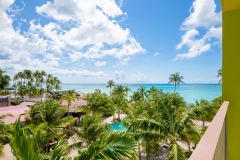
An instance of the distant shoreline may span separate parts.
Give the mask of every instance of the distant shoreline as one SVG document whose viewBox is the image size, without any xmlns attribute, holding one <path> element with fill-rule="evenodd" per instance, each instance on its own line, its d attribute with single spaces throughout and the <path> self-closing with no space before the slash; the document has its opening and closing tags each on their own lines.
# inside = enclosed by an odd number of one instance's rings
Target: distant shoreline
<svg viewBox="0 0 240 160">
<path fill-rule="evenodd" d="M 161 83 L 117 83 L 118 82 L 114 83 L 117 85 L 120 84 L 128 85 L 126 84 L 132 85 L 136 84 L 137 85 L 142 84 L 146 84 L 161 85 L 173 85 L 175 84 Z M 183 84 L 180 85 L 221 85 L 223 84 L 213 83 L 187 83 Z M 107 83 L 61 83 L 64 84 L 94 84 L 99 85 L 97 84 L 102 85 L 106 84 L 107 86 Z"/>
</svg>

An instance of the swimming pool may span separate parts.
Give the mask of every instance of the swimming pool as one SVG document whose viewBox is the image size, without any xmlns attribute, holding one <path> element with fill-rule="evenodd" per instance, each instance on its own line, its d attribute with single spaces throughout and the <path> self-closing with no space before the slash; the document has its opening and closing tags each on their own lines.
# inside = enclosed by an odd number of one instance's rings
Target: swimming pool
<svg viewBox="0 0 240 160">
<path fill-rule="evenodd" d="M 118 123 L 111 124 L 113 132 L 114 131 L 126 131 L 126 128 L 123 127 L 122 122 L 118 122 Z"/>
</svg>

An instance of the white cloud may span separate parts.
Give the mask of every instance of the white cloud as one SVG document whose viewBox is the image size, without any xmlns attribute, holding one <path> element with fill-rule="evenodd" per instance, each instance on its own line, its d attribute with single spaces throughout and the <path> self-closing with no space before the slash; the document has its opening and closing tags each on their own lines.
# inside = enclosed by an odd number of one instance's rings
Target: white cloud
<svg viewBox="0 0 240 160">
<path fill-rule="evenodd" d="M 37 19 L 27 20 L 22 18 L 13 17 L 23 10 L 25 11 L 24 4 L 19 7 L 14 3 L 14 0 L 5 0 L 0 2 L 0 22 L 0 43 L 2 47 L 0 47 L 0 59 L 1 67 L 5 68 L 10 67 L 16 72 L 20 71 L 27 68 L 42 70 L 44 70 L 49 73 L 82 76 L 93 76 L 97 77 L 110 76 L 102 71 L 97 72 L 93 72 L 86 70 L 62 69 L 61 66 L 67 66 L 67 68 L 73 68 L 72 61 L 70 64 L 68 60 L 77 61 L 82 58 L 91 59 L 102 58 L 106 56 L 111 56 L 116 58 L 122 65 L 126 65 L 131 58 L 133 56 L 144 53 L 145 49 L 132 36 L 128 28 L 122 28 L 117 20 L 127 18 L 127 13 L 122 13 L 121 6 L 124 1 L 119 1 L 120 6 L 113 0 L 91 0 L 87 1 L 83 0 L 67 0 L 69 1 L 59 0 L 49 1 L 42 5 L 36 7 L 36 12 L 45 20 L 44 18 L 49 18 L 47 23 L 41 23 L 41 21 Z M 14 25 L 16 21 L 23 23 L 29 23 L 29 28 L 25 30 L 19 30 L 22 28 Z M 108 62 L 97 61 L 95 65 L 99 67 L 104 65 Z M 124 75 L 121 71 L 117 74 L 120 80 L 126 79 Z M 62 65 L 63 63 L 69 65 Z"/>
<path fill-rule="evenodd" d="M 181 29 L 187 29 L 185 30 L 192 29 L 198 27 L 204 27 L 207 29 L 210 27 L 217 25 L 220 25 L 222 20 L 221 16 L 221 12 L 217 13 L 215 12 L 216 10 L 216 5 L 214 1 L 215 0 L 195 0 L 193 3 L 193 4 L 190 9 L 190 16 L 186 18 L 181 27 Z"/>
<path fill-rule="evenodd" d="M 110 75 L 102 71 L 95 72 L 91 71 L 78 69 L 79 70 L 73 69 L 64 69 L 55 67 L 59 64 L 56 64 L 56 61 L 51 61 L 43 62 L 42 60 L 36 59 L 26 58 L 24 62 L 23 63 L 19 63 L 12 65 L 10 60 L 0 60 L 1 65 L 5 68 L 9 68 L 13 67 L 15 73 L 19 72 L 25 69 L 30 69 L 34 71 L 37 70 L 43 70 L 47 72 L 48 73 L 56 75 L 72 76 L 85 77 L 100 77 L 98 78 L 105 77 L 109 77 Z"/>
<path fill-rule="evenodd" d="M 211 49 L 211 45 L 218 44 L 220 44 L 222 40 L 222 26 L 218 26 L 221 24 L 221 13 L 215 13 L 216 7 L 214 0 L 195 0 L 193 3 L 192 7 L 190 9 L 190 16 L 187 18 L 185 20 L 181 26 L 180 30 L 186 30 L 186 33 L 182 36 L 181 41 L 176 47 L 177 50 L 180 50 L 183 46 L 187 46 L 189 51 L 185 53 L 181 53 L 177 54 L 175 60 L 177 60 L 187 58 L 187 59 L 192 58 L 199 56 L 203 53 L 208 51 Z M 200 27 L 204 27 L 206 31 L 206 33 L 200 38 L 196 38 L 196 36 L 200 36 L 200 32 L 196 29 Z"/>
<path fill-rule="evenodd" d="M 126 76 L 125 72 L 123 71 L 116 71 L 114 72 L 115 76 L 115 80 L 121 80 L 121 81 L 125 80 Z"/>
<path fill-rule="evenodd" d="M 119 61 L 115 64 L 118 66 L 120 66 L 127 65 L 127 64 L 130 60 L 132 58 L 128 57 L 126 58 L 125 58 L 121 59 L 123 58 L 119 59 Z"/>
<path fill-rule="evenodd" d="M 211 27 L 207 32 L 204 37 L 206 40 L 212 40 L 210 39 L 214 38 L 220 42 L 221 44 L 222 40 L 222 27 Z"/>
<path fill-rule="evenodd" d="M 157 52 L 153 55 L 155 56 L 159 55 L 159 52 Z"/>
<path fill-rule="evenodd" d="M 125 19 L 128 13 L 123 13 L 119 7 L 114 0 L 100 0 L 96 1 L 92 0 L 88 1 L 81 0 L 77 1 L 71 0 L 67 1 L 61 0 L 54 0 L 54 2 L 48 2 L 42 6 L 36 7 L 36 11 L 40 14 L 49 17 L 53 18 L 64 23 L 69 23 L 73 21 L 75 22 L 73 26 L 68 30 L 65 30 L 56 35 L 57 26 L 52 25 L 51 24 L 52 28 L 42 27 L 40 26 L 42 33 L 49 38 L 53 39 L 53 42 L 57 42 L 56 46 L 63 48 L 69 51 L 69 56 L 72 61 L 76 61 L 82 58 L 92 59 L 97 58 L 101 58 L 108 55 L 118 58 L 133 56 L 145 52 L 145 49 L 142 48 L 139 42 L 138 42 L 131 36 L 128 28 L 122 29 L 116 20 L 109 18 L 121 17 Z M 87 47 L 83 52 L 82 47 Z M 50 31 L 53 33 L 48 33 L 45 31 Z M 44 31 L 43 28 L 47 28 Z"/>
<path fill-rule="evenodd" d="M 109 50 L 105 50 L 100 48 L 102 47 L 101 44 L 99 48 L 99 46 L 94 46 L 88 49 L 85 53 L 81 52 L 77 52 L 71 53 L 69 55 L 72 61 L 76 61 L 82 58 L 91 59 L 97 58 L 101 58 L 107 56 L 112 56 L 119 59 L 121 61 L 122 58 L 125 57 L 129 58 L 129 56 L 133 56 L 139 54 L 145 53 L 147 51 L 141 47 L 140 43 L 136 42 L 136 40 L 135 39 L 131 37 L 122 47 L 118 48 L 115 47 Z"/>
<path fill-rule="evenodd" d="M 130 75 L 130 79 L 133 81 L 138 82 L 147 82 L 149 79 L 147 76 L 139 72 L 140 73 L 138 73 L 134 75 Z"/>
<path fill-rule="evenodd" d="M 39 7 L 38 5 L 36 8 L 37 13 L 53 18 L 57 20 L 64 21 L 76 20 L 83 21 L 91 21 L 96 22 L 100 20 L 105 18 L 105 14 L 109 17 L 115 17 L 122 14 L 121 10 L 117 5 L 114 0 L 97 0 L 99 1 L 91 0 L 87 1 L 83 0 L 77 0 L 79 1 L 73 0 L 67 0 L 69 1 L 61 0 L 54 0 L 54 2 L 49 2 Z M 101 13 L 103 14 L 98 14 Z M 89 19 L 92 18 L 94 19 Z"/>
<path fill-rule="evenodd" d="M 118 4 L 120 8 L 123 6 L 124 2 L 124 0 L 118 0 Z"/>
<path fill-rule="evenodd" d="M 3 23 L 0 23 L 0 43 L 2 47 L 0 49 L 0 56 L 1 60 L 3 58 L 12 59 L 16 61 L 22 59 L 22 57 L 27 57 L 36 54 L 40 54 L 45 52 L 46 50 L 47 45 L 47 41 L 35 34 L 29 33 L 24 35 L 20 34 L 20 30 L 15 30 L 12 25 L 14 19 L 6 13 L 6 10 L 12 5 L 14 1 L 9 1 L 9 0 L 5 2 L 7 3 L 0 3 L 0 21 Z"/>
<path fill-rule="evenodd" d="M 46 54 L 45 56 L 45 60 L 50 61 L 55 61 L 59 60 L 59 57 L 56 57 L 52 54 Z"/>
<path fill-rule="evenodd" d="M 99 62 L 101 61 L 97 61 L 95 64 L 96 67 L 100 67 L 105 66 L 107 62 L 105 61 Z"/>
<path fill-rule="evenodd" d="M 193 58 L 202 54 L 202 53 L 207 51 L 211 49 L 211 46 L 208 42 L 206 45 L 206 41 L 204 37 L 198 40 L 199 39 L 195 39 L 195 36 L 199 35 L 199 33 L 198 31 L 193 29 L 186 32 L 184 36 L 182 36 L 182 40 L 181 41 L 177 46 L 177 48 L 178 50 L 182 48 L 183 45 L 186 45 L 189 49 L 190 50 L 186 53 L 177 54 L 176 59 L 174 60 L 188 58 Z"/>
</svg>

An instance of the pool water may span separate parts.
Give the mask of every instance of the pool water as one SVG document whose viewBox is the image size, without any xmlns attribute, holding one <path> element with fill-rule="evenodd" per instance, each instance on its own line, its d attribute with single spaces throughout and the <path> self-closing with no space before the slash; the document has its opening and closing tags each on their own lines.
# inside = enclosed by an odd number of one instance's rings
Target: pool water
<svg viewBox="0 0 240 160">
<path fill-rule="evenodd" d="M 114 131 L 126 131 L 126 128 L 124 128 L 121 122 L 116 123 L 112 124 L 111 124 L 113 132 Z"/>
</svg>

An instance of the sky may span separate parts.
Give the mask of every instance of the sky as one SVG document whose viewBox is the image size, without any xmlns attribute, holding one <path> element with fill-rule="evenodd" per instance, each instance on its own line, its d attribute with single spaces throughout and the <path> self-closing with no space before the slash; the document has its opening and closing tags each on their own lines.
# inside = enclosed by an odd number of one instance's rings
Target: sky
<svg viewBox="0 0 240 160">
<path fill-rule="evenodd" d="M 49 1 L 42 0 L 0 0 L 0 68 L 6 71 L 11 76 L 25 69 L 36 70 L 43 70 L 58 77 L 64 83 L 105 83 L 111 79 L 118 83 L 167 83 L 170 75 L 179 72 L 184 77 L 183 81 L 186 83 L 218 83 L 217 72 L 221 67 L 222 59 L 222 17 L 220 0 L 186 0 L 182 1 L 170 0 L 165 1 L 161 0 L 56 0 Z"/>
</svg>

